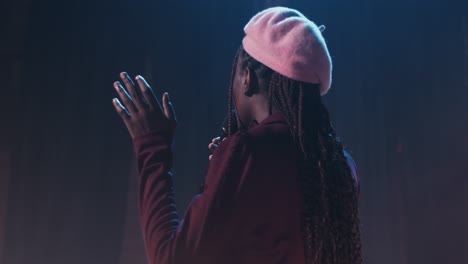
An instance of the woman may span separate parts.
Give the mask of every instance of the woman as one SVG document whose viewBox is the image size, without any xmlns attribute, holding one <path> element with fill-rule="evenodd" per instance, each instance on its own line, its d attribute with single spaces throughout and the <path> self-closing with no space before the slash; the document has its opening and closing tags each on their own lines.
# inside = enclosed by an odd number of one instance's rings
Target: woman
<svg viewBox="0 0 468 264">
<path fill-rule="evenodd" d="M 331 87 L 331 60 L 321 32 L 325 27 L 318 27 L 296 10 L 279 7 L 264 10 L 253 17 L 244 29 L 246 34 L 235 58 L 232 73 L 228 111 L 230 118 L 235 108 L 237 125 L 229 122 L 226 140 L 215 139 L 209 147 L 213 150 L 203 192 L 192 200 L 183 220 L 179 221 L 176 211 L 171 170 L 172 162 L 171 146 L 176 124 L 174 109 L 167 93 L 163 94 L 161 106 L 143 77 L 137 75 L 136 80 L 142 95 L 138 93 L 134 84 L 126 73 L 120 74 L 126 89 L 119 82 L 113 83 L 122 101 L 114 99 L 114 106 L 123 119 L 134 142 L 139 174 L 139 202 L 141 222 L 148 259 L 150 263 L 336 263 L 362 263 L 358 215 L 359 184 L 355 166 L 350 156 L 344 151 L 331 126 L 327 111 L 320 98 Z"/>
</svg>

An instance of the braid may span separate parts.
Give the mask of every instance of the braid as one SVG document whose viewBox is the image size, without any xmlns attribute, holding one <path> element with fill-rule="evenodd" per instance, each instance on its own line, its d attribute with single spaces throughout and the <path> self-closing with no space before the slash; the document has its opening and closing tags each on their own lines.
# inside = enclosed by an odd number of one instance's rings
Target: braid
<svg viewBox="0 0 468 264">
<path fill-rule="evenodd" d="M 341 140 L 337 137 L 331 124 L 328 111 L 322 103 L 318 85 L 296 81 L 286 77 L 272 70 L 259 62 L 246 53 L 241 46 L 235 57 L 232 73 L 233 78 L 238 62 L 243 67 L 248 67 L 254 71 L 258 78 L 264 81 L 268 90 L 268 107 L 270 114 L 274 106 L 282 113 L 289 127 L 293 139 L 302 156 L 299 166 L 300 170 L 299 180 L 301 187 L 302 206 L 301 219 L 301 227 L 305 249 L 305 257 L 308 264 L 362 264 L 360 232 L 359 228 L 357 187 L 355 183 L 342 146 Z M 231 118 L 232 94 L 233 79 L 229 90 L 229 119 Z"/>
<path fill-rule="evenodd" d="M 236 68 L 237 68 L 238 60 L 240 53 L 240 48 L 236 53 L 234 59 L 234 60 L 231 71 L 231 77 L 229 90 L 228 95 L 229 100 L 228 103 L 228 114 L 227 119 L 228 124 L 227 135 L 231 135 L 233 133 L 232 124 L 232 100 L 233 102 L 232 95 L 233 85 Z"/>
</svg>

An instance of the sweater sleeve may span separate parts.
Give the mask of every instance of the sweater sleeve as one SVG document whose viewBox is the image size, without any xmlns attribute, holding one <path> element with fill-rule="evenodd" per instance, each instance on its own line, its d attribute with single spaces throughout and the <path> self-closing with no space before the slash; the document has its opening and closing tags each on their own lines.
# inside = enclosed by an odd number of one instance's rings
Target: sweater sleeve
<svg viewBox="0 0 468 264">
<path fill-rule="evenodd" d="M 229 205 L 233 200 L 243 173 L 243 166 L 249 157 L 242 135 L 236 134 L 230 137 L 220 144 L 211 161 L 205 181 L 204 192 L 193 199 L 186 212 L 184 220 L 180 221 L 177 212 L 175 202 L 175 195 L 171 171 L 173 155 L 169 141 L 162 133 L 154 132 L 134 139 L 134 146 L 136 154 L 138 174 L 138 195 L 140 220 L 146 252 L 149 263 L 157 264 L 201 263 L 213 260 L 213 256 L 222 251 L 221 247 L 217 251 L 217 247 L 222 240 L 224 230 L 229 230 L 225 226 Z"/>
</svg>

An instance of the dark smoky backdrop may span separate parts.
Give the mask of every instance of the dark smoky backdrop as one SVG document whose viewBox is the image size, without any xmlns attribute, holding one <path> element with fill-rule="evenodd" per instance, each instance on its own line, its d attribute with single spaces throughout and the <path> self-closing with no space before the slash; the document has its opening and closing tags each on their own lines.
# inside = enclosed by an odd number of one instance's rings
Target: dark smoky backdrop
<svg viewBox="0 0 468 264">
<path fill-rule="evenodd" d="M 0 258 L 0 264 L 55 263 L 143 264 L 146 260 L 137 216 L 136 179 L 132 142 L 111 101 L 116 95 L 112 86 L 120 71 L 127 71 L 133 76 L 140 73 L 148 79 L 159 95 L 168 90 L 175 104 L 179 125 L 174 146 L 175 160 L 174 175 L 179 215 L 183 216 L 187 204 L 198 191 L 208 165 L 208 142 L 218 134 L 227 109 L 227 95 L 233 58 L 243 36 L 243 27 L 255 13 L 267 7 L 282 5 L 298 9 L 312 20 L 327 27 L 325 34 L 334 65 L 332 89 L 324 98 L 331 113 L 334 126 L 357 163 L 361 179 L 360 215 L 365 263 L 394 264 L 468 263 L 468 181 L 468 7 L 466 1 L 367 0 L 357 1 L 306 1 L 120 0 L 112 1 L 76 0 L 63 1 L 1 0 L 0 5 Z"/>
</svg>

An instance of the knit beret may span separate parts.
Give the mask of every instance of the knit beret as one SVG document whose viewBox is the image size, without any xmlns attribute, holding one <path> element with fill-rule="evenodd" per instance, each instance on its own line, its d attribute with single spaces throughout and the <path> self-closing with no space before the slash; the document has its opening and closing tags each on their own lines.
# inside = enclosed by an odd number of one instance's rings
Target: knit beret
<svg viewBox="0 0 468 264">
<path fill-rule="evenodd" d="M 245 50 L 249 55 L 278 73 L 295 80 L 310 83 L 320 83 L 320 91 L 321 95 L 326 94 L 330 87 L 331 83 L 332 63 L 326 44 L 321 32 L 324 28 L 323 26 L 319 27 L 313 22 L 307 19 L 303 14 L 296 10 L 284 7 L 273 7 L 260 12 L 250 19 L 244 28 L 245 36 L 242 42 Z"/>
</svg>

